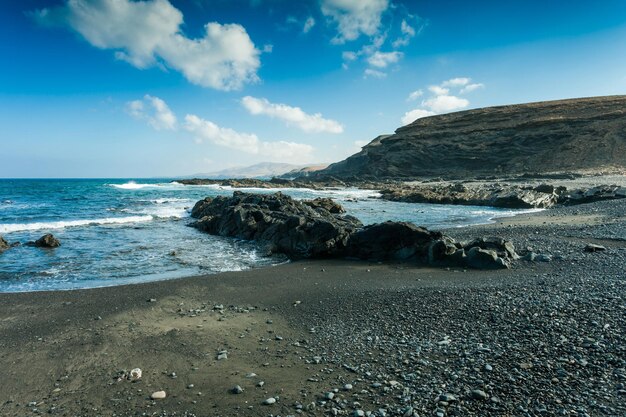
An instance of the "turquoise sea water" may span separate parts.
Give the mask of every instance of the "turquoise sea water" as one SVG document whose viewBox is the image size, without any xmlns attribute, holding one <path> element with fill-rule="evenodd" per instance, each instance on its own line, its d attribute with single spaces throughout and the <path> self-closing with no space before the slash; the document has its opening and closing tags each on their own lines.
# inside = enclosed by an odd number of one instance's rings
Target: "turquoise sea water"
<svg viewBox="0 0 626 417">
<path fill-rule="evenodd" d="M 185 186 L 165 180 L 93 179 L 41 180 L 0 180 L 0 235 L 10 242 L 25 242 L 35 240 L 46 233 L 52 233 L 61 240 L 62 246 L 55 249 L 43 249 L 26 246 L 15 247 L 0 254 L 0 292 L 73 289 L 107 286 L 237 270 L 285 262 L 283 256 L 262 257 L 254 243 L 207 235 L 189 227 L 189 210 L 196 201 L 207 196 L 232 195 L 232 188 L 213 186 Z M 331 197 L 344 205 L 348 212 L 367 224 L 390 220 L 403 220 L 436 229 L 491 222 L 491 218 L 512 215 L 517 211 L 480 207 L 413 204 L 388 202 L 376 199 L 377 192 L 368 190 L 344 189 L 321 191 L 302 189 L 242 189 L 251 192 L 283 192 L 297 198 Z"/>
</svg>

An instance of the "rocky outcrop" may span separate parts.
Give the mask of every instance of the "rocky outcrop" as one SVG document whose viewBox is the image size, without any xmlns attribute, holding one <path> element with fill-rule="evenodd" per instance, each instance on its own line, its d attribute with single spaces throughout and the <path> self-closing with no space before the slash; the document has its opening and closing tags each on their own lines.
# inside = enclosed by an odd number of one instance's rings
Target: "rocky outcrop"
<svg viewBox="0 0 626 417">
<path fill-rule="evenodd" d="M 61 246 L 61 244 L 59 240 L 51 234 L 46 234 L 40 238 L 34 242 L 33 242 L 32 246 L 43 248 L 55 248 Z"/>
<path fill-rule="evenodd" d="M 596 201 L 626 198 L 626 187 L 621 187 L 617 185 L 610 185 L 606 186 L 597 186 L 592 188 L 571 190 L 572 191 L 563 190 L 559 198 L 559 203 L 565 205 L 572 205 L 592 202 Z"/>
<path fill-rule="evenodd" d="M 499 239 L 478 239 L 464 245 L 445 235 L 409 223 L 395 222 L 386 222 L 365 227 L 354 217 L 343 215 L 344 211 L 340 205 L 329 199 L 317 199 L 310 201 L 298 201 L 280 193 L 260 195 L 235 192 L 232 197 L 206 198 L 196 203 L 191 214 L 196 220 L 191 226 L 211 234 L 257 241 L 266 245 L 269 253 L 285 253 L 290 259 L 343 257 L 377 261 L 394 260 L 441 266 L 459 266 L 486 269 L 509 268 L 517 256 L 512 243 Z"/>
<path fill-rule="evenodd" d="M 306 204 L 281 193 L 265 195 L 235 192 L 232 197 L 207 198 L 198 202 L 193 208 L 191 216 L 198 219 L 192 226 L 203 231 L 213 234 L 249 240 L 255 240 L 265 244 L 269 252 L 285 253 L 290 259 L 316 258 L 336 256 L 343 251 L 349 238 L 362 224 L 355 217 L 340 215 L 336 207 L 319 201 Z"/>
<path fill-rule="evenodd" d="M 379 136 L 356 154 L 325 169 L 312 174 L 311 179 L 331 176 L 340 180 L 358 180 L 407 179 L 433 177 L 452 179 L 523 174 L 535 176 L 547 173 L 588 170 L 625 169 L 626 162 L 626 96 L 610 96 L 532 103 L 484 108 L 422 118 L 396 130 L 395 135 Z"/>
<path fill-rule="evenodd" d="M 442 233 L 433 232 L 421 227 L 416 226 L 410 223 L 400 222 L 386 222 L 365 227 L 352 235 L 344 252 L 345 256 L 354 258 L 370 260 L 410 260 L 425 261 L 428 255 L 428 248 L 431 243 L 442 238 Z"/>
<path fill-rule="evenodd" d="M 8 242 L 1 236 L 0 237 L 0 253 L 10 248 L 10 246 Z"/>
<path fill-rule="evenodd" d="M 548 184 L 533 185 L 515 185 L 503 183 L 484 183 L 470 184 L 458 182 L 447 182 L 434 184 L 425 183 L 417 185 L 397 185 L 381 190 L 382 199 L 405 202 L 486 206 L 521 209 L 526 208 L 549 208 L 556 205 L 573 205 L 608 199 L 626 198 L 626 188 L 615 185 L 599 186 L 590 188 L 569 190 L 563 186 L 556 186 Z"/>
</svg>

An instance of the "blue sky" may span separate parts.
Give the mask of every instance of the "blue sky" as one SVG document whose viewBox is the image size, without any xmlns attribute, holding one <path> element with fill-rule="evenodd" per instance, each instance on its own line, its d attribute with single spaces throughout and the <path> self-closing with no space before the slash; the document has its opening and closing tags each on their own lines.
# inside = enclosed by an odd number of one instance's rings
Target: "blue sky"
<svg viewBox="0 0 626 417">
<path fill-rule="evenodd" d="M 0 177 L 141 177 L 185 175 L 262 162 L 320 163 L 342 160 L 379 134 L 391 132 L 418 117 L 478 107 L 554 99 L 626 93 L 626 1 L 562 1 L 309 0 L 145 0 L 23 0 L 3 3 L 0 12 L 0 51 L 4 59 L 0 71 Z"/>
</svg>

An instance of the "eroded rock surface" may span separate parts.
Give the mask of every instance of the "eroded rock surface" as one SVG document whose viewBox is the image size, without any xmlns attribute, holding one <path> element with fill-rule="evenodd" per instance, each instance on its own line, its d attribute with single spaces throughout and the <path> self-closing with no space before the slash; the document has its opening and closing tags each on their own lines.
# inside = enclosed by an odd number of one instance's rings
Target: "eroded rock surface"
<svg viewBox="0 0 626 417">
<path fill-rule="evenodd" d="M 335 256 L 344 249 L 350 235 L 363 226 L 355 217 L 339 215 L 344 210 L 338 204 L 325 201 L 301 202 L 281 193 L 265 195 L 235 192 L 232 197 L 207 198 L 198 202 L 192 210 L 192 217 L 199 219 L 191 226 L 209 233 L 218 235 L 258 241 L 266 244 L 269 252 L 283 253 L 292 259 L 315 258 Z"/>
<path fill-rule="evenodd" d="M 260 195 L 235 192 L 232 197 L 206 198 L 196 203 L 192 211 L 192 217 L 199 219 L 190 225 L 211 234 L 257 241 L 266 245 L 269 253 L 284 253 L 291 259 L 341 257 L 378 261 L 407 261 L 438 266 L 458 266 L 485 269 L 509 268 L 518 257 L 512 244 L 502 239 L 477 239 L 464 244 L 440 233 L 404 222 L 387 222 L 364 227 L 356 218 L 343 214 L 345 209 L 330 199 L 317 199 L 310 201 L 299 201 L 281 193 Z"/>
</svg>

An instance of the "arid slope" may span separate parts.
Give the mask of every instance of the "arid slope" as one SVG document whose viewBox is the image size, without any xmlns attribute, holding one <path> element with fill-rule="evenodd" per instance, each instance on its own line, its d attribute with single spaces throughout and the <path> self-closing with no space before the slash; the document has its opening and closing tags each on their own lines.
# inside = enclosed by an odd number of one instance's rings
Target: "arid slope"
<svg viewBox="0 0 626 417">
<path fill-rule="evenodd" d="M 394 135 L 380 136 L 364 147 L 360 152 L 317 173 L 318 178 L 331 176 L 342 179 L 402 179 L 426 177 L 463 178 L 490 175 L 540 174 L 544 173 L 617 170 L 626 168 L 626 96 L 608 96 L 533 103 L 483 108 L 423 118 L 396 130 Z"/>
</svg>

